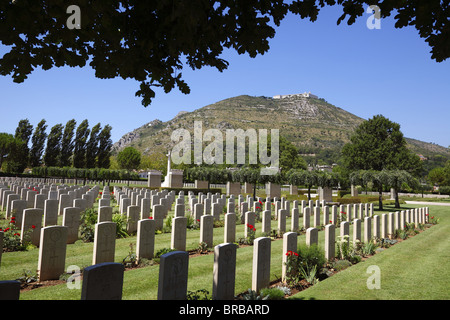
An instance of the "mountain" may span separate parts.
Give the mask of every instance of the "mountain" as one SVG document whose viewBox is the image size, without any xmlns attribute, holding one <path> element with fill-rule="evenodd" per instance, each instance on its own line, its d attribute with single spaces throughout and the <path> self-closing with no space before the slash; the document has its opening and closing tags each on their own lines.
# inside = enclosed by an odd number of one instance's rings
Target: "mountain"
<svg viewBox="0 0 450 320">
<path fill-rule="evenodd" d="M 171 120 L 166 122 L 154 120 L 124 135 L 113 147 L 115 153 L 127 146 L 133 146 L 144 154 L 150 154 L 155 152 L 166 153 L 175 143 L 171 141 L 171 133 L 178 128 L 188 129 L 193 135 L 194 121 L 201 121 L 203 130 L 212 128 L 220 130 L 224 136 L 226 129 L 268 129 L 280 129 L 280 135 L 285 137 L 295 145 L 308 162 L 318 157 L 324 162 L 332 163 L 338 158 L 342 146 L 349 141 L 354 130 L 364 119 L 331 104 L 320 98 L 305 97 L 300 95 L 278 99 L 267 97 L 255 97 L 242 95 L 217 102 L 191 112 L 181 112 Z M 450 154 L 447 148 L 413 139 L 406 138 L 409 148 L 414 152 L 429 158 L 438 154 L 450 160 Z"/>
</svg>

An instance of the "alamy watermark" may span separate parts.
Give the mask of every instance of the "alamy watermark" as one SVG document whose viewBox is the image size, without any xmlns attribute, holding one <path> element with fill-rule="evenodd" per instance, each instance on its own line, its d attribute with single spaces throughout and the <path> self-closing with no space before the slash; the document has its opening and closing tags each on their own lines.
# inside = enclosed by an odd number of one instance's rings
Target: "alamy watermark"
<svg viewBox="0 0 450 320">
<path fill-rule="evenodd" d="M 372 15 L 367 19 L 366 24 L 367 28 L 371 30 L 377 29 L 381 29 L 381 12 L 380 8 L 376 5 L 372 5 L 368 7 L 367 6 L 366 13 L 367 13 Z"/>
<path fill-rule="evenodd" d="M 81 29 L 81 11 L 79 6 L 75 5 L 69 5 L 66 11 L 67 14 L 72 14 L 67 18 L 66 22 L 66 26 L 71 30 L 76 29 Z"/>
<path fill-rule="evenodd" d="M 381 272 L 380 268 L 376 265 L 372 265 L 367 268 L 366 273 L 371 274 L 368 278 L 366 284 L 368 289 L 370 290 L 377 289 L 381 289 Z"/>
<path fill-rule="evenodd" d="M 225 129 L 225 140 L 222 132 L 218 129 L 207 129 L 203 134 L 203 125 L 202 121 L 194 121 L 194 130 L 193 137 L 187 129 L 177 129 L 172 132 L 171 140 L 178 143 L 173 148 L 171 152 L 172 161 L 176 164 L 226 164 L 232 165 L 237 164 L 246 164 L 248 158 L 248 164 L 254 164 L 271 165 L 261 169 L 261 175 L 273 175 L 279 172 L 279 129 L 270 129 L 270 156 L 268 145 L 269 136 L 267 129 Z M 206 146 L 203 150 L 203 142 L 211 142 Z M 226 143 L 225 149 L 226 155 L 224 159 L 224 140 Z M 246 142 L 248 139 L 248 148 L 246 148 Z M 192 157 L 192 144 L 193 146 L 193 160 Z M 246 149 L 248 149 L 248 157 L 247 155 Z"/>
</svg>

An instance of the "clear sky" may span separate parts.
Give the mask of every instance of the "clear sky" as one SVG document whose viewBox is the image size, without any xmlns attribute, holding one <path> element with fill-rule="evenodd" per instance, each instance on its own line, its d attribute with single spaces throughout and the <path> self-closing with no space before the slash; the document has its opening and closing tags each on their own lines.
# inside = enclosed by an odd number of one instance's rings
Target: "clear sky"
<svg viewBox="0 0 450 320">
<path fill-rule="evenodd" d="M 193 71 L 187 67 L 182 74 L 191 89 L 191 94 L 185 96 L 176 89 L 168 94 L 156 89 L 156 97 L 151 106 L 145 108 L 134 94 L 139 88 L 139 83 L 132 80 L 115 79 L 111 80 L 96 79 L 93 70 L 88 66 L 84 68 L 61 68 L 48 71 L 35 70 L 23 84 L 15 84 L 10 76 L 0 78 L 0 132 L 14 133 L 19 120 L 28 118 L 34 128 L 41 119 L 47 119 L 47 133 L 53 125 L 66 122 L 73 118 L 79 123 L 85 119 L 89 120 L 90 127 L 98 123 L 111 125 L 113 143 L 125 134 L 155 119 L 166 121 L 172 119 L 179 111 L 191 111 L 224 99 L 244 94 L 258 96 L 311 92 L 339 107 L 365 119 L 381 114 L 400 124 L 402 132 L 407 137 L 435 143 L 446 147 L 450 146 L 450 104 L 449 100 L 450 82 L 450 61 L 437 63 L 431 59 L 430 49 L 414 28 L 395 29 L 392 17 L 381 21 L 381 29 L 369 30 L 366 25 L 369 13 L 359 19 L 350 27 L 344 22 L 338 26 L 336 22 L 342 11 L 339 7 L 322 9 L 317 21 L 313 23 L 295 16 L 288 16 L 277 29 L 275 38 L 270 40 L 271 49 L 264 55 L 253 59 L 245 55 L 239 55 L 233 51 L 225 51 L 222 57 L 230 63 L 229 68 L 221 73 L 211 67 Z M 5 48 L 0 46 L 0 57 L 6 52 Z"/>
</svg>

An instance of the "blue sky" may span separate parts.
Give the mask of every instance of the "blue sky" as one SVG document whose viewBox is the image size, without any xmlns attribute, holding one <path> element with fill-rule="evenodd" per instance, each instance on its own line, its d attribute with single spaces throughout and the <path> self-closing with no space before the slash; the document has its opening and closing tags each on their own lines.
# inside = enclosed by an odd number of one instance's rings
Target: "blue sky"
<svg viewBox="0 0 450 320">
<path fill-rule="evenodd" d="M 14 133 L 19 120 L 28 118 L 34 127 L 43 118 L 47 120 L 48 132 L 53 125 L 66 122 L 74 117 L 78 123 L 87 118 L 91 127 L 99 122 L 103 125 L 109 124 L 113 127 L 112 138 L 115 143 L 122 135 L 155 119 L 166 121 L 172 119 L 179 111 L 191 111 L 227 98 L 245 94 L 256 96 L 269 96 L 310 91 L 337 106 L 365 119 L 380 113 L 399 124 L 405 136 L 450 147 L 450 115 L 449 88 L 450 61 L 437 63 L 431 59 L 430 49 L 414 28 L 395 29 L 393 18 L 381 20 L 381 30 L 371 30 L 366 27 L 367 14 L 357 20 L 354 25 L 349 26 L 344 22 L 338 26 L 336 22 L 341 12 L 339 7 L 322 9 L 317 21 L 313 23 L 295 16 L 288 16 L 276 30 L 276 37 L 270 40 L 271 49 L 266 54 L 253 59 L 230 50 L 224 51 L 223 58 L 231 63 L 229 68 L 221 73 L 211 67 L 193 71 L 187 67 L 182 76 L 191 88 L 191 94 L 185 96 L 176 89 L 168 94 L 156 89 L 156 97 L 150 107 L 144 108 L 135 94 L 140 84 L 132 80 L 115 79 L 111 80 L 96 79 L 91 68 L 61 68 L 48 71 L 35 70 L 23 84 L 13 83 L 11 77 L 0 77 L 0 132 Z M 5 48 L 0 46 L 0 56 L 5 52 Z"/>
</svg>

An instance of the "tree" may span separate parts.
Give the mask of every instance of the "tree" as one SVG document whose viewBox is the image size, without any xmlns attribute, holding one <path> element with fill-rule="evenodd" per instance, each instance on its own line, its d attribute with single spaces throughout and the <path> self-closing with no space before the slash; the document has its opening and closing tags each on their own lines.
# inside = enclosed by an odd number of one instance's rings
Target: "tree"
<svg viewBox="0 0 450 320">
<path fill-rule="evenodd" d="M 441 167 L 439 167 L 431 170 L 428 175 L 428 180 L 435 185 L 440 186 L 444 185 L 445 184 L 447 179 L 446 175 L 446 171 L 445 168 Z"/>
<path fill-rule="evenodd" d="M 44 156 L 44 162 L 47 167 L 52 167 L 58 165 L 61 151 L 61 141 L 63 133 L 63 124 L 57 124 L 51 128 L 50 132 L 47 138 L 47 143 L 46 150 Z"/>
<path fill-rule="evenodd" d="M 376 115 L 373 118 L 363 122 L 356 128 L 348 143 L 342 149 L 343 162 L 346 167 L 351 170 L 375 170 L 379 171 L 385 169 L 393 169 L 398 167 L 401 163 L 402 157 L 409 152 L 406 147 L 406 142 L 400 130 L 400 125 L 393 122 L 381 115 Z"/>
<path fill-rule="evenodd" d="M 100 123 L 99 123 L 92 127 L 92 128 L 90 132 L 90 136 L 88 142 L 87 140 L 86 149 L 86 168 L 93 168 L 97 167 L 97 156 L 99 148 L 99 137 L 98 137 L 101 130 L 101 127 Z"/>
<path fill-rule="evenodd" d="M 279 164 L 283 171 L 287 171 L 291 169 L 306 169 L 307 165 L 306 161 L 300 156 L 298 151 L 296 147 L 289 141 L 284 137 L 280 136 L 279 142 L 280 154 L 280 159 Z M 271 145 L 269 140 L 269 146 Z M 268 149 L 270 150 L 270 146 Z"/>
<path fill-rule="evenodd" d="M 319 175 L 318 171 L 316 171 L 302 170 L 294 169 L 287 172 L 287 179 L 289 183 L 290 184 L 295 186 L 302 185 L 306 186 L 308 190 L 308 200 L 311 200 L 311 188 L 316 185 L 317 185 L 318 181 L 318 175 Z"/>
<path fill-rule="evenodd" d="M 15 132 L 15 138 L 18 139 L 22 140 L 24 143 L 20 146 L 24 149 L 20 151 L 20 153 L 23 158 L 17 160 L 21 163 L 21 168 L 22 166 L 24 170 L 28 164 L 29 160 L 29 146 L 28 148 L 29 141 L 33 131 L 33 126 L 30 124 L 28 119 L 24 119 L 19 121 L 18 125 Z"/>
<path fill-rule="evenodd" d="M 127 147 L 118 153 L 117 157 L 117 161 L 121 169 L 131 170 L 136 169 L 139 167 L 141 159 L 141 155 L 139 151 L 132 147 Z"/>
<path fill-rule="evenodd" d="M 104 168 L 106 169 L 110 167 L 110 159 L 112 147 L 111 133 L 112 127 L 108 125 L 106 125 L 101 132 L 100 132 L 98 137 L 99 143 L 97 155 L 97 166 L 100 168 Z"/>
<path fill-rule="evenodd" d="M 411 187 L 415 187 L 418 186 L 418 182 L 411 174 L 404 170 L 390 170 L 385 173 L 386 181 L 386 185 L 390 186 L 394 190 L 395 208 L 400 208 L 399 198 L 398 194 L 403 184 L 407 184 Z"/>
<path fill-rule="evenodd" d="M 7 158 L 11 151 L 12 145 L 14 142 L 14 136 L 10 134 L 6 133 L 0 133 L 0 169 L 2 166 L 3 161 Z"/>
<path fill-rule="evenodd" d="M 81 17 L 80 28 L 72 31 L 68 26 L 70 18 L 60 0 L 43 0 L 39 1 L 1 1 L 0 6 L 0 32 L 3 45 L 12 47 L 0 61 L 0 75 L 11 75 L 15 83 L 23 82 L 33 70 L 40 67 L 44 70 L 67 65 L 71 67 L 84 67 L 88 61 L 98 78 L 131 78 L 141 83 L 136 95 L 142 98 L 143 106 L 148 106 L 155 95 L 153 87 L 161 87 L 166 93 L 177 87 L 186 95 L 191 90 L 182 77 L 183 59 L 187 66 L 195 70 L 207 66 L 223 72 L 230 64 L 220 57 L 224 49 L 234 49 L 240 54 L 247 54 L 253 58 L 270 50 L 269 40 L 275 36 L 274 26 L 278 26 L 288 13 L 297 15 L 303 19 L 316 20 L 322 7 L 338 5 L 343 8 L 343 15 L 337 20 L 338 24 L 348 17 L 347 23 L 352 24 L 365 13 L 367 7 L 374 4 L 379 6 L 382 19 L 395 12 L 396 28 L 414 26 L 431 48 L 431 58 L 440 63 L 450 56 L 448 31 L 450 22 L 447 18 L 450 10 L 447 2 L 438 0 L 423 1 L 417 0 L 368 1 L 330 0 L 294 0 L 288 4 L 281 0 L 271 1 L 212 1 L 202 0 L 180 1 L 169 0 L 151 1 L 97 1 L 94 6 L 92 1 L 78 2 Z M 29 21 L 17 28 L 17 21 Z M 29 20 L 37 15 L 39 19 Z"/>
<path fill-rule="evenodd" d="M 388 119 L 381 115 L 377 115 L 370 119 L 365 121 L 358 126 L 350 139 L 350 143 L 343 146 L 342 153 L 342 158 L 344 166 L 351 171 L 364 170 L 362 177 L 363 185 L 367 185 L 368 182 L 372 182 L 379 193 L 379 210 L 383 209 L 382 198 L 383 185 L 390 185 L 389 181 L 395 177 L 386 176 L 389 173 L 395 173 L 395 170 L 401 170 L 411 174 L 418 175 L 422 170 L 422 165 L 420 159 L 407 148 L 405 139 L 400 129 L 400 125 Z"/>
<path fill-rule="evenodd" d="M 44 150 L 45 142 L 47 138 L 46 129 L 47 127 L 45 119 L 42 119 L 36 127 L 32 137 L 32 146 L 30 150 L 29 163 L 31 167 L 36 167 L 40 165 L 42 161 L 42 155 Z"/>
<path fill-rule="evenodd" d="M 28 153 L 26 153 L 25 143 L 22 139 L 18 138 L 12 138 L 11 140 L 12 134 L 10 137 L 6 137 L 0 134 L 0 148 L 0 152 L 7 157 L 2 159 L 0 158 L 0 162 L 4 162 L 0 165 L 3 172 L 14 174 L 22 174 L 27 165 L 24 159 L 27 159 Z M 6 154 L 3 153 L 6 152 Z"/>
<path fill-rule="evenodd" d="M 76 131 L 75 139 L 74 143 L 73 162 L 73 166 L 76 168 L 85 168 L 86 164 L 86 143 L 90 132 L 88 120 L 86 119 L 81 122 Z"/>
<path fill-rule="evenodd" d="M 61 148 L 59 162 L 59 166 L 62 167 L 66 167 L 71 165 L 71 159 L 73 152 L 74 147 L 74 143 L 73 139 L 76 123 L 77 122 L 73 119 L 67 122 L 65 126 L 63 136 L 62 135 Z"/>
</svg>

